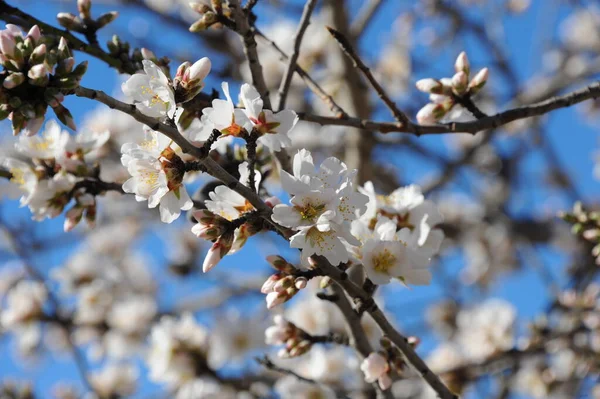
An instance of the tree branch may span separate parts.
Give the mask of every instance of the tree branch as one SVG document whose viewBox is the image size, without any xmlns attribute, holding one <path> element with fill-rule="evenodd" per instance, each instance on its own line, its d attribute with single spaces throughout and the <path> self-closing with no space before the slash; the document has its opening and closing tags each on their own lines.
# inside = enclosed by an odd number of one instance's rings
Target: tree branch
<svg viewBox="0 0 600 399">
<path fill-rule="evenodd" d="M 279 102 L 277 110 L 280 111 L 284 109 L 288 92 L 299 55 L 301 45 L 304 34 L 310 22 L 311 15 L 316 5 L 317 0 L 307 0 L 307 1 L 304 7 L 303 13 L 294 38 L 294 47 L 292 55 L 289 57 L 287 67 L 279 89 Z"/>
</svg>

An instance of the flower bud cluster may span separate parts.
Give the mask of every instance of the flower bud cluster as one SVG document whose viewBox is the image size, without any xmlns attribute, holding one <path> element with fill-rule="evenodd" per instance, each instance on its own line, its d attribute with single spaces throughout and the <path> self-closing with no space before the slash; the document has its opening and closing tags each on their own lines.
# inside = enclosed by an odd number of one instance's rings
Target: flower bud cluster
<svg viewBox="0 0 600 399">
<path fill-rule="evenodd" d="M 96 31 L 104 27 L 115 20 L 118 16 L 118 12 L 114 11 L 105 13 L 94 20 L 91 16 L 91 12 L 92 0 L 78 0 L 77 5 L 79 13 L 79 17 L 71 13 L 62 12 L 57 14 L 57 19 L 60 25 L 69 30 L 88 35 L 94 35 Z"/>
<path fill-rule="evenodd" d="M 25 36 L 16 25 L 7 24 L 7 29 L 0 31 L 0 62 L 3 67 L 0 77 L 2 84 L 0 91 L 0 121 L 8 117 L 12 122 L 13 133 L 17 136 L 21 131 L 30 136 L 36 134 L 42 126 L 47 107 L 51 107 L 61 122 L 72 129 L 76 129 L 71 113 L 61 104 L 64 98 L 64 91 L 75 89 L 79 84 L 87 69 L 87 60 L 76 66 L 65 39 L 42 35 L 38 25 L 33 26 Z"/>
<path fill-rule="evenodd" d="M 189 62 L 182 63 L 178 68 L 173 83 L 175 94 L 175 99 L 177 103 L 184 103 L 194 98 L 204 87 L 204 80 L 208 75 L 211 69 L 211 62 L 209 58 L 204 57 L 192 64 Z"/>
<path fill-rule="evenodd" d="M 231 11 L 226 1 L 220 0 L 196 0 L 189 3 L 191 8 L 200 15 L 200 18 L 189 27 L 190 32 L 197 32 L 205 30 L 214 25 L 216 26 L 220 26 L 219 19 L 219 15 L 228 18 L 231 16 Z"/>
<path fill-rule="evenodd" d="M 288 321 L 282 315 L 276 315 L 274 318 L 274 325 L 269 327 L 265 330 L 265 342 L 270 345 L 286 345 L 278 351 L 278 356 L 281 358 L 287 358 L 296 357 L 304 354 L 309 351 L 313 344 L 313 342 L 309 339 L 310 335 L 293 323 Z"/>
<path fill-rule="evenodd" d="M 435 123 L 444 117 L 454 106 L 459 98 L 473 96 L 481 90 L 487 81 L 489 73 L 488 68 L 483 68 L 470 79 L 470 64 L 467 56 L 465 52 L 461 52 L 455 62 L 455 74 L 450 78 L 435 79 L 431 78 L 422 79 L 416 82 L 417 89 L 423 92 L 430 94 L 430 102 L 422 108 L 417 114 L 417 119 L 420 124 L 430 124 Z"/>
<path fill-rule="evenodd" d="M 289 300 L 308 284 L 307 277 L 298 275 L 299 271 L 295 266 L 289 263 L 283 258 L 277 255 L 272 255 L 267 257 L 268 261 L 278 272 L 271 275 L 264 283 L 260 291 L 266 295 L 267 308 L 270 309 Z"/>
</svg>

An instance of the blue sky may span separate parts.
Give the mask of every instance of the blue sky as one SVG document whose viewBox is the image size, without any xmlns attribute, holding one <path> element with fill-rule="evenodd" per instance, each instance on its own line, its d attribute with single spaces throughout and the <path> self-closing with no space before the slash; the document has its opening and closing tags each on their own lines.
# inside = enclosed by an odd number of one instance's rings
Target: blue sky
<svg viewBox="0 0 600 399">
<path fill-rule="evenodd" d="M 600 188 L 593 176 L 593 155 L 598 143 L 597 132 L 576 108 L 556 111 L 548 117 L 545 132 L 561 163 L 586 201 L 596 201 Z M 521 81 L 526 81 L 541 68 L 545 40 L 549 34 L 552 40 L 557 39 L 551 30 L 564 18 L 564 8 L 559 8 L 553 13 L 547 10 L 548 2 L 535 0 L 527 13 L 506 18 L 502 35 L 503 47 Z M 546 172 L 546 165 L 540 154 L 532 151 L 524 157 L 521 180 L 525 183 L 517 192 L 510 205 L 511 214 L 521 216 L 539 216 L 572 206 L 571 199 L 554 191 L 539 189 L 539 184 L 532 188 L 527 182 L 541 180 Z M 42 356 L 34 364 L 28 365 L 13 361 L 13 352 L 10 347 L 10 340 L 4 339 L 0 344 L 0 358 L 8 360 L 0 363 L 0 377 L 15 376 L 35 381 L 36 390 L 42 398 L 49 397 L 49 388 L 60 378 L 74 379 L 76 374 L 73 362 L 69 357 Z M 522 325 L 543 309 L 548 299 L 548 291 L 533 268 L 527 267 L 522 270 L 500 278 L 488 295 L 504 298 L 516 305 Z M 208 54 L 196 41 L 178 32 L 169 33 L 162 29 L 159 21 L 148 14 L 135 14 L 125 7 L 117 21 L 101 32 L 100 42 L 105 43 L 112 34 L 118 33 L 127 41 L 130 37 L 130 27 L 146 20 L 150 33 L 147 42 L 184 47 L 192 61 Z M 390 308 L 403 310 L 391 315 L 410 333 L 411 320 L 418 320 L 432 298 L 442 298 L 445 294 L 443 280 L 437 279 L 437 283 L 429 287 L 411 289 L 390 289 L 386 302 Z M 417 48 L 416 53 L 419 58 L 432 60 L 432 68 L 442 74 L 450 74 L 454 57 L 465 48 L 468 52 L 474 69 L 487 66 L 486 52 L 472 36 L 467 35 L 465 40 L 455 40 L 448 46 L 433 53 Z M 367 59 L 375 57 L 388 36 L 389 28 L 398 14 L 412 6 L 413 1 L 388 1 L 378 14 L 361 41 L 361 47 L 367 55 Z M 437 166 L 418 157 L 408 156 L 405 151 L 392 153 L 382 147 L 376 154 L 393 160 L 393 165 L 401 172 L 404 182 L 417 182 L 425 176 L 435 175 Z M 90 65 L 81 85 L 112 92 L 119 81 L 115 72 L 96 60 L 77 53 L 76 60 L 89 59 Z M 49 23 L 54 23 L 54 15 L 60 11 L 75 11 L 75 1 L 52 2 L 40 1 L 11 1 L 16 5 Z M 266 273 L 266 265 L 262 258 L 265 254 L 257 245 L 247 245 L 242 254 L 226 258 L 218 268 L 224 270 L 246 268 L 250 263 L 257 272 Z M 537 249 L 559 282 L 564 282 L 565 258 L 544 247 Z M 150 234 L 140 242 L 140 248 L 153 256 L 153 268 L 164 275 L 160 264 L 165 255 L 155 249 L 157 244 L 163 245 L 162 240 Z M 449 147 L 447 137 L 426 136 L 419 139 L 419 143 L 450 159 L 456 154 Z M 181 293 L 197 291 L 208 285 L 199 278 L 195 278 L 176 290 L 168 289 L 162 293 L 164 303 L 174 302 Z M 85 114 L 97 106 L 91 100 L 72 98 L 66 98 L 65 104 L 72 112 L 77 122 L 81 123 Z M 444 257 L 444 273 L 457 273 L 462 267 L 462 258 L 457 254 Z M 502 78 L 492 65 L 488 90 L 506 93 Z M 7 203 L 2 208 L 3 213 L 17 219 L 28 219 L 27 210 L 15 211 L 17 203 Z M 62 220 L 44 222 L 36 226 L 41 235 L 61 229 Z M 69 253 L 62 251 L 56 251 L 44 259 L 44 265 L 58 266 Z M 514 138 L 498 137 L 494 140 L 502 150 L 510 152 L 516 142 Z M 259 19 L 259 26 L 270 23 L 278 15 L 264 12 Z M 409 101 L 424 104 L 428 99 L 423 95 L 417 98 L 400 98 L 398 104 L 405 104 Z M 219 89 L 220 81 L 214 75 L 208 79 L 207 90 Z M 466 299 L 476 298 L 480 293 L 475 290 L 467 290 L 459 294 Z M 425 339 L 421 349 L 424 353 L 435 345 L 434 339 Z M 427 71 L 415 70 L 412 77 L 414 81 L 428 76 Z M 100 4 L 94 6 L 94 13 L 109 11 L 111 7 Z M 224 60 L 217 58 L 213 60 L 216 70 L 224 66 Z M 375 114 L 380 119 L 389 119 L 387 109 Z M 151 393 L 152 387 L 144 383 L 141 392 Z M 10 135 L 8 124 L 2 123 L 4 135 Z M 457 179 L 464 179 L 468 174 L 460 173 Z M 178 61 L 172 61 L 173 69 L 178 65 Z M 506 105 L 501 103 L 497 107 L 501 109 Z M 455 184 L 450 190 L 459 190 Z M 42 259 L 33 259 L 38 265 Z M 181 223 L 182 228 L 189 227 Z"/>
</svg>

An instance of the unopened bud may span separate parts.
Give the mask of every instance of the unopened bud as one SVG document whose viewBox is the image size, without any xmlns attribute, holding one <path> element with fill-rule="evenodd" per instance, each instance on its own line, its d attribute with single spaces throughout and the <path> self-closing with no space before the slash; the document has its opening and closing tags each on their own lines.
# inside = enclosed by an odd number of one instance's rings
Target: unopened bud
<svg viewBox="0 0 600 399">
<path fill-rule="evenodd" d="M 64 231 L 67 232 L 71 231 L 81 220 L 84 212 L 84 208 L 76 205 L 68 211 L 66 212 L 65 216 L 66 216 L 64 224 Z"/>
<path fill-rule="evenodd" d="M 295 287 L 299 290 L 303 289 L 307 286 L 308 282 L 308 280 L 304 277 L 297 277 L 294 282 Z"/>
<path fill-rule="evenodd" d="M 88 62 L 87 60 L 82 62 L 76 66 L 71 75 L 80 80 L 86 72 L 88 67 Z"/>
<path fill-rule="evenodd" d="M 198 1 L 193 1 L 195 2 L 190 2 L 189 5 L 194 11 L 200 14 L 203 14 L 207 12 L 212 11 L 210 6 L 205 3 L 206 2 Z"/>
<path fill-rule="evenodd" d="M 118 16 L 119 15 L 117 11 L 113 11 L 104 14 L 99 17 L 96 21 L 96 22 L 98 29 L 99 29 L 107 25 L 115 20 Z"/>
<path fill-rule="evenodd" d="M 480 89 L 484 87 L 488 79 L 489 73 L 489 72 L 488 68 L 484 68 L 481 70 L 474 76 L 469 84 L 469 89 L 472 94 L 473 94 L 477 93 Z"/>
<path fill-rule="evenodd" d="M 203 272 L 205 273 L 212 269 L 230 250 L 233 242 L 233 232 L 227 232 L 219 237 L 216 242 L 212 245 L 205 258 L 203 265 Z"/>
<path fill-rule="evenodd" d="M 30 64 L 38 64 L 44 61 L 47 49 L 45 44 L 41 44 L 35 48 L 30 56 Z"/>
<path fill-rule="evenodd" d="M 44 121 L 44 117 L 43 116 L 41 117 L 35 118 L 28 120 L 23 129 L 23 133 L 27 136 L 32 136 L 38 133 L 38 132 L 42 126 Z"/>
<path fill-rule="evenodd" d="M 430 93 L 441 94 L 443 90 L 444 85 L 438 80 L 430 78 L 425 78 L 427 79 L 422 79 L 416 82 L 416 88 L 421 91 L 426 93 Z"/>
<path fill-rule="evenodd" d="M 146 48 L 141 48 L 141 52 L 143 59 L 153 61 L 157 59 L 155 53 L 150 50 Z"/>
<path fill-rule="evenodd" d="M 47 67 L 43 62 L 42 64 L 38 64 L 33 66 L 29 69 L 28 76 L 32 85 L 41 86 L 46 86 L 50 77 L 48 77 L 49 71 Z"/>
<path fill-rule="evenodd" d="M 74 130 L 76 130 L 77 129 L 72 116 L 69 110 L 63 106 L 59 104 L 58 107 L 53 108 L 54 111 L 56 115 L 63 124 Z"/>
<path fill-rule="evenodd" d="M 454 93 L 458 95 L 463 95 L 466 91 L 467 90 L 468 78 L 466 73 L 462 71 L 460 71 L 455 74 L 452 78 L 452 85 Z"/>
<path fill-rule="evenodd" d="M 274 291 L 274 287 L 277 282 L 283 278 L 282 274 L 277 273 L 276 274 L 272 274 L 263 284 L 261 288 L 261 293 L 266 294 L 270 293 Z"/>
<path fill-rule="evenodd" d="M 272 267 L 279 271 L 289 274 L 294 272 L 295 271 L 295 267 L 289 263 L 282 257 L 278 255 L 271 255 L 266 258 L 268 262 L 272 265 Z"/>
<path fill-rule="evenodd" d="M 5 55 L 11 59 L 14 55 L 15 47 L 16 45 L 14 37 L 6 31 L 0 31 L 0 51 Z"/>
<path fill-rule="evenodd" d="M 76 16 L 70 13 L 57 13 L 57 19 L 60 25 L 69 30 L 74 30 L 72 31 L 83 33 L 85 29 L 80 19 Z"/>
<path fill-rule="evenodd" d="M 91 0 L 77 0 L 77 5 L 80 16 L 83 19 L 87 19 L 91 18 L 90 12 L 91 10 Z"/>
<path fill-rule="evenodd" d="M 25 81 L 25 77 L 23 73 L 12 73 L 7 76 L 3 82 L 3 87 L 7 89 L 11 89 L 21 84 Z"/>
<path fill-rule="evenodd" d="M 430 124 L 434 124 L 446 114 L 446 108 L 441 104 L 428 103 L 418 112 L 416 117 L 418 122 L 423 125 Z"/>
<path fill-rule="evenodd" d="M 32 39 L 34 43 L 36 43 L 40 40 L 41 36 L 41 32 L 38 26 L 39 25 L 35 25 L 28 31 L 27 36 L 27 37 Z"/>
<path fill-rule="evenodd" d="M 187 81 L 188 84 L 194 86 L 203 85 L 203 81 L 209 73 L 211 69 L 211 62 L 208 57 L 204 57 L 194 63 L 186 72 L 184 76 L 184 81 Z"/>
<path fill-rule="evenodd" d="M 219 17 L 213 12 L 204 13 L 200 19 L 192 24 L 189 29 L 190 32 L 198 32 L 206 29 L 217 22 Z"/>
<path fill-rule="evenodd" d="M 455 71 L 458 72 L 463 72 L 468 76 L 470 72 L 470 65 L 466 52 L 462 51 L 458 56 L 455 62 Z"/>
</svg>

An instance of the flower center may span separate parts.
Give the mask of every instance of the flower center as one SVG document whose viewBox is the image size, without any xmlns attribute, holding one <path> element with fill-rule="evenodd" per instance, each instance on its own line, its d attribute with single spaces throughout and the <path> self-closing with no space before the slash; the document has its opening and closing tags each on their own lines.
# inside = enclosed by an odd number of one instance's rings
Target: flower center
<svg viewBox="0 0 600 399">
<path fill-rule="evenodd" d="M 244 205 L 238 206 L 233 207 L 241 214 L 251 211 L 254 209 L 253 205 L 247 200 L 246 199 Z"/>
<path fill-rule="evenodd" d="M 325 206 L 324 204 L 315 205 L 309 203 L 303 207 L 297 206 L 295 208 L 300 214 L 302 220 L 313 221 L 323 210 Z"/>
<path fill-rule="evenodd" d="M 14 169 L 10 169 L 11 177 L 10 181 L 21 186 L 25 185 L 24 172 L 22 169 L 18 168 L 12 168 Z"/>
<path fill-rule="evenodd" d="M 377 254 L 372 257 L 373 266 L 376 272 L 385 273 L 393 266 L 396 261 L 396 257 L 388 249 L 384 249 L 383 251 Z"/>
</svg>

